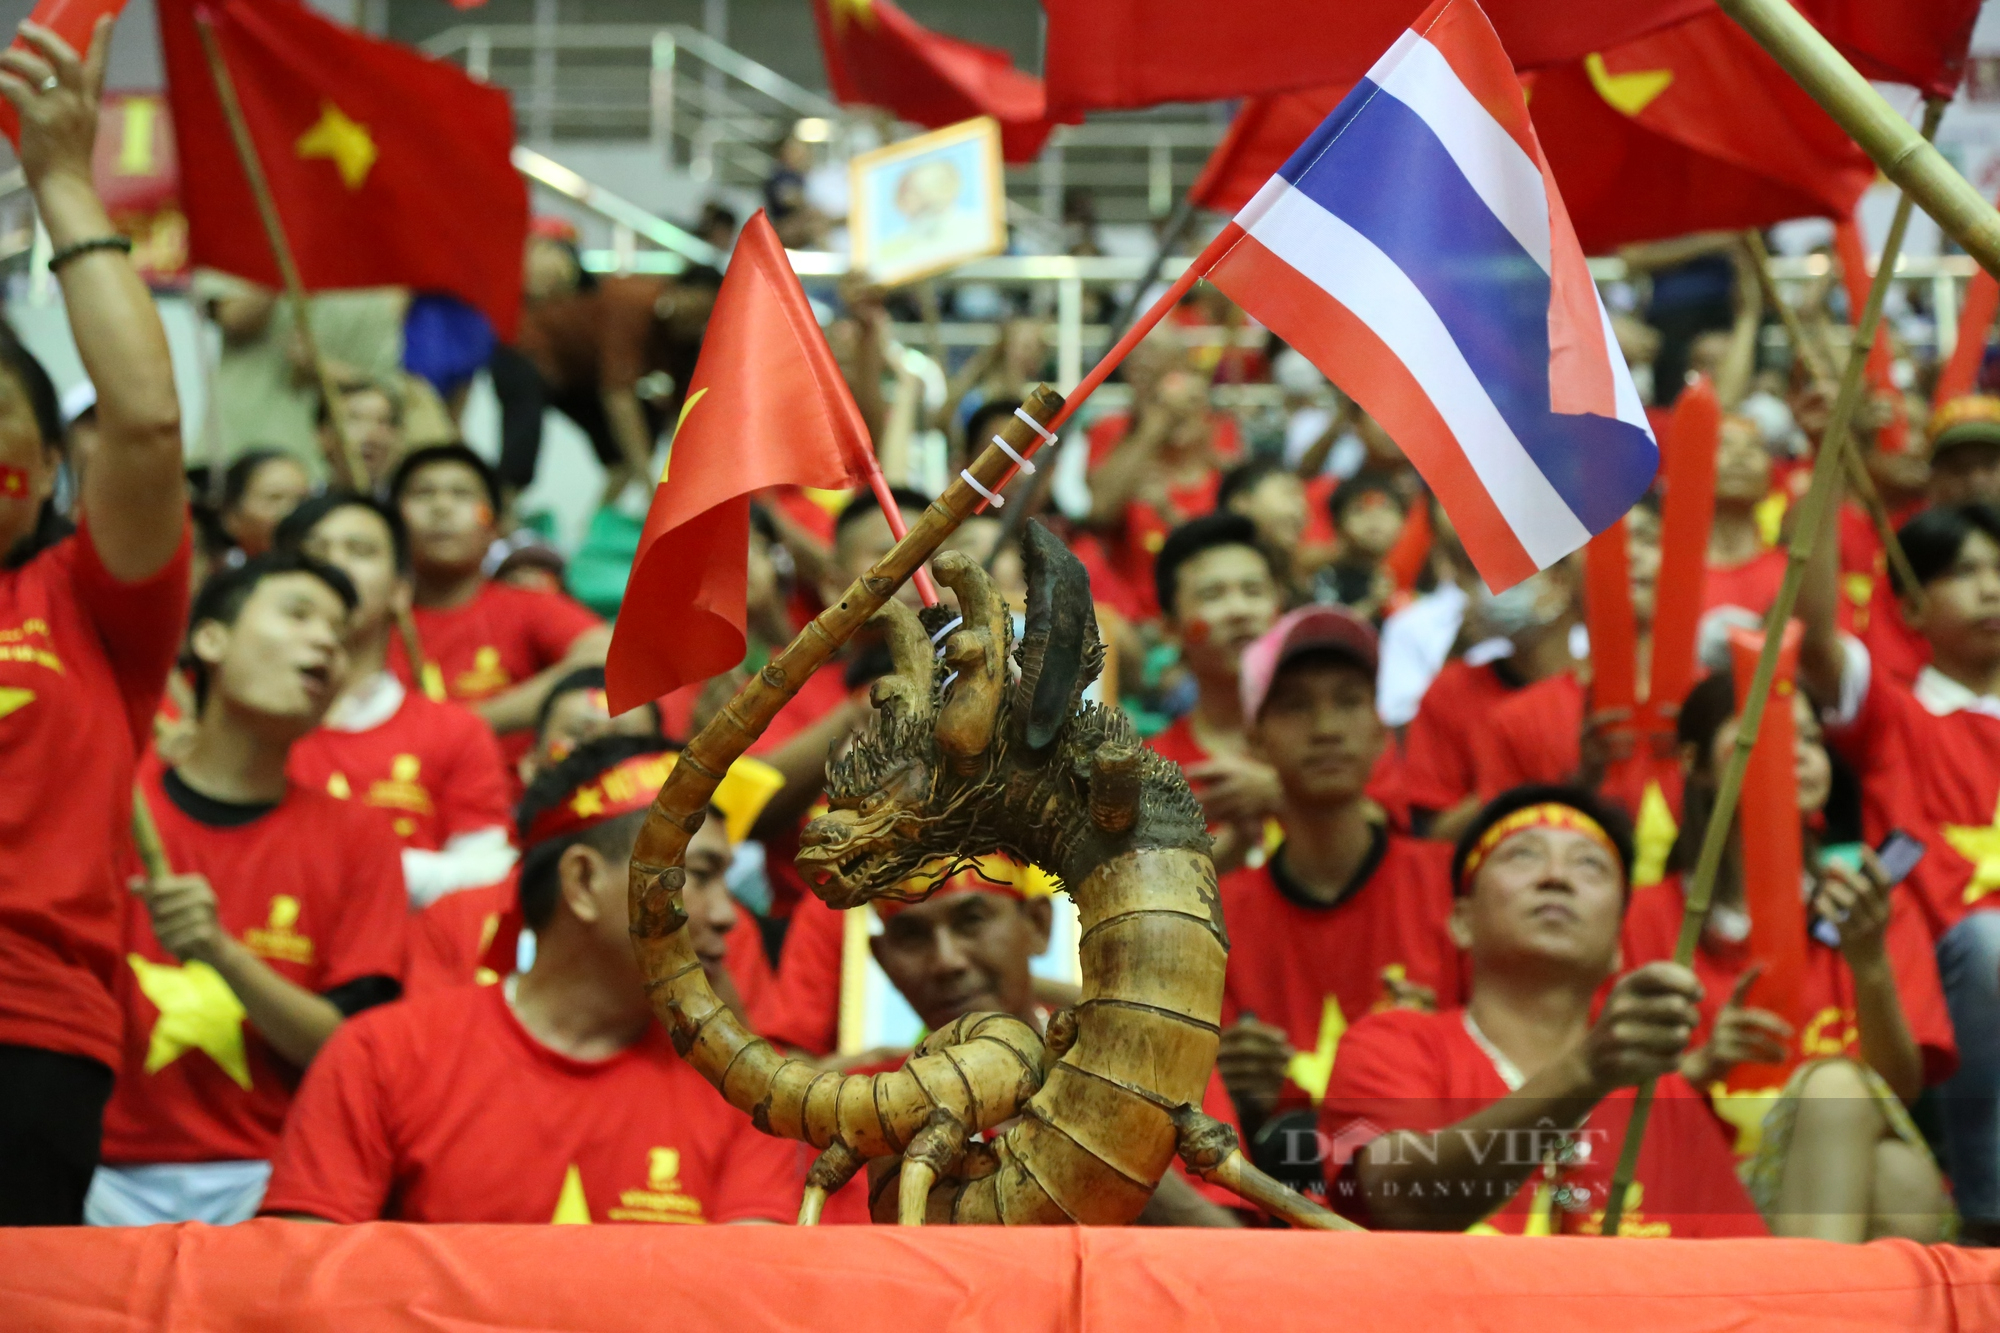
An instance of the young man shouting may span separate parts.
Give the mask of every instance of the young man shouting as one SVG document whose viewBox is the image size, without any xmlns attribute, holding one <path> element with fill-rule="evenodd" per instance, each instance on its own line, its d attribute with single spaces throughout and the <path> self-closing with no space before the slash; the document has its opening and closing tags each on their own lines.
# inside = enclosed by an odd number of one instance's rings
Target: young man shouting
<svg viewBox="0 0 2000 1333">
<path fill-rule="evenodd" d="M 142 766 L 137 795 L 156 824 L 170 875 L 154 879 L 135 863 L 127 916 L 128 951 L 118 990 L 125 1014 L 124 1055 L 106 1117 L 103 1160 L 85 1204 L 92 1224 L 243 1220 L 255 1212 L 298 1077 L 346 1017 L 398 997 L 403 969 L 407 903 L 396 842 L 375 812 L 287 780 L 288 751 L 321 720 L 337 689 L 355 592 L 343 574 L 300 555 L 270 554 L 212 578 L 195 602 L 187 644 L 199 710 L 186 756 L 171 768 L 150 756 Z"/>
</svg>

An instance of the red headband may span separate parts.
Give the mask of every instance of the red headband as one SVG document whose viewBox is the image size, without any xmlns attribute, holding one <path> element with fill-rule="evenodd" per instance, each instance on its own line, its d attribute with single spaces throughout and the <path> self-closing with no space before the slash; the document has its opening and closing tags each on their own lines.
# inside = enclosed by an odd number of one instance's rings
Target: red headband
<svg viewBox="0 0 2000 1333">
<path fill-rule="evenodd" d="M 1469 886 L 1482 863 L 1500 844 L 1515 834 L 1535 828 L 1563 829 L 1584 834 L 1597 842 L 1617 860 L 1618 856 L 1616 845 L 1598 822 L 1575 808 L 1558 802 L 1545 802 L 1517 810 L 1498 820 L 1487 829 L 1466 857 L 1460 879 L 1461 891 Z"/>
<path fill-rule="evenodd" d="M 530 825 L 526 842 L 531 846 L 558 837 L 575 834 L 630 813 L 648 808 L 677 761 L 678 751 L 641 754 L 620 763 L 575 789 L 566 798 L 540 812 Z"/>
</svg>

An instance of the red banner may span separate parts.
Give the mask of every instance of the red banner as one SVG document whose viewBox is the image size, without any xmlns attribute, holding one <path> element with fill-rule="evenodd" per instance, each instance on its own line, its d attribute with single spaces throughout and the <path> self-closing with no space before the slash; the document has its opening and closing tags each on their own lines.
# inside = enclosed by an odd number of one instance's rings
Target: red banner
<svg viewBox="0 0 2000 1333">
<path fill-rule="evenodd" d="M 774 1330 L 778 1333 L 877 1333 L 884 1328 L 960 1333 L 1137 1333 L 1170 1328 L 1250 1333 L 1325 1333 L 1333 1308 L 1344 1328 L 1490 1329 L 1498 1333 L 1600 1333 L 1607 1328 L 1689 1333 L 1755 1326 L 1759 1333 L 1821 1333 L 1832 1327 L 1933 1333 L 2000 1327 L 2000 1252 L 1886 1240 L 1863 1246 L 1767 1239 L 1703 1242 L 1153 1229 L 842 1228 L 315 1225 L 264 1221 L 242 1225 L 0 1231 L 0 1324 L 14 1333 L 48 1330 L 283 1329 L 291 1333 L 433 1333 L 440 1328 L 634 1333 Z"/>
<path fill-rule="evenodd" d="M 158 92 L 109 92 L 102 100 L 92 166 L 95 185 L 113 224 L 134 242 L 132 258 L 143 280 L 155 287 L 184 285 L 190 273 L 186 216 L 181 208 L 178 157 L 165 97 Z"/>
</svg>

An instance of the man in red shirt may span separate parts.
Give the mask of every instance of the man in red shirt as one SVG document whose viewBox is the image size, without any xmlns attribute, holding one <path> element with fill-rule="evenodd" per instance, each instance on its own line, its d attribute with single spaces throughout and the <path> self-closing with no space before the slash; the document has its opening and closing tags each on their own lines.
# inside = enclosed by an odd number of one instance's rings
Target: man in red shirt
<svg viewBox="0 0 2000 1333">
<path fill-rule="evenodd" d="M 539 942 L 534 966 L 505 985 L 448 989 L 376 1012 L 340 1034 L 308 1075 L 280 1146 L 264 1208 L 267 1213 L 345 1223 L 379 1219 L 441 1223 L 695 1223 L 791 1221 L 798 1209 L 802 1164 L 795 1144 L 761 1135 L 677 1054 L 653 1015 L 628 933 L 628 875 L 632 847 L 673 757 L 656 739 L 610 737 L 590 742 L 538 777 L 521 807 L 528 834 L 520 876 L 523 911 Z M 730 856 L 721 813 L 714 809 L 687 845 L 684 899 L 693 946 L 718 993 L 734 998 L 724 962 L 736 914 L 725 883 Z"/>
<path fill-rule="evenodd" d="M 278 525 L 279 548 L 301 551 L 346 573 L 361 600 L 349 623 L 346 671 L 340 693 L 322 723 L 292 748 L 288 770 L 295 781 L 375 810 L 401 843 L 405 884 L 413 906 L 422 907 L 452 893 L 505 878 L 516 857 L 510 839 L 510 785 L 495 737 L 480 719 L 460 704 L 436 702 L 401 681 L 387 666 L 389 647 L 411 596 L 408 544 L 400 517 L 377 501 L 350 494 L 329 493 L 308 499 Z"/>
<path fill-rule="evenodd" d="M 969 1013 L 1009 1013 L 1039 1032 L 1047 1026 L 1050 1011 L 1037 1001 L 1030 961 L 1049 949 L 1053 919 L 1047 879 L 1003 857 L 990 856 L 948 878 L 921 903 L 905 904 L 878 899 L 871 909 L 880 925 L 869 941 L 873 958 L 930 1031 L 937 1031 Z M 1177 1159 L 1137 1221 L 1139 1225 L 1234 1227 L 1241 1224 L 1231 1208 L 1240 1202 L 1221 1188 L 1189 1179 Z M 823 1222 L 867 1222 L 867 1180 L 859 1178 L 829 1200 Z M 1202 1110 L 1232 1125 L 1227 1095 L 1213 1075 Z M 867 1074 L 901 1067 L 901 1059 L 849 1071 Z"/>
<path fill-rule="evenodd" d="M 138 794 L 157 829 L 169 874 L 156 878 L 135 862 L 126 918 L 127 953 L 118 988 L 126 1019 L 122 1063 L 106 1117 L 103 1160 L 86 1201 L 86 1219 L 95 1224 L 241 1220 L 254 1214 L 298 1076 L 345 1018 L 399 995 L 408 907 L 394 838 L 373 812 L 286 779 L 287 750 L 317 723 L 335 695 L 354 590 L 341 572 L 297 554 L 272 553 L 211 578 L 194 604 L 187 643 L 199 712 L 185 757 L 171 768 L 152 757 L 142 767 Z"/>
<path fill-rule="evenodd" d="M 1617 811 L 1588 795 L 1559 788 L 1529 787 L 1508 793 L 1485 808 L 1454 851 L 1452 935 L 1472 960 L 1466 1007 L 1427 1013 L 1396 1009 L 1363 1017 L 1343 1039 L 1320 1114 L 1321 1142 L 1330 1193 L 1337 1209 L 1382 1229 L 1598 1234 L 1636 1083 L 1657 1077 L 1657 1096 L 1619 1231 L 1620 1236 L 1747 1236 L 1767 1233 L 1737 1178 L 1720 1126 L 1675 1069 L 1699 1020 L 1700 984 L 1689 970 L 1659 961 L 1628 974 L 1598 1003 L 1602 986 L 1615 972 L 1632 849 Z"/>
<path fill-rule="evenodd" d="M 1921 587 L 1920 596 L 1905 596 L 1905 616 L 1929 644 L 1932 659 L 1908 690 L 1875 669 L 1870 651 L 1836 631 L 1834 560 L 1817 559 L 1799 600 L 1806 631 L 1800 652 L 1800 682 L 1830 709 L 1830 739 L 1863 779 L 1864 826 L 1872 839 L 1897 826 L 1920 838 L 1929 849 L 1905 888 L 1921 906 L 1936 945 L 1939 976 L 1961 1050 L 1959 1071 L 1942 1086 L 1942 1106 L 1955 1196 L 1969 1236 L 2000 1239 L 2000 966 L 2000 897 L 2000 833 L 1995 833 L 2000 801 L 2000 510 L 1982 503 L 1926 509 L 1898 533 Z"/>
<path fill-rule="evenodd" d="M 1452 906 L 1443 845 L 1399 836 L 1388 828 L 1363 788 L 1388 736 L 1375 710 L 1376 637 L 1369 623 L 1344 607 L 1310 607 L 1288 614 L 1244 651 L 1242 662 L 1242 704 L 1255 750 L 1273 766 L 1281 788 L 1284 840 L 1264 866 L 1235 871 L 1221 879 L 1220 894 L 1231 937 L 1218 1065 L 1247 1129 L 1253 1134 L 1274 1111 L 1318 1102 L 1343 1034 L 1362 1014 L 1401 1002 L 1452 1003 L 1457 997 L 1458 961 L 1443 926 Z"/>
<path fill-rule="evenodd" d="M 396 471 L 390 486 L 390 502 L 408 527 L 414 576 L 415 623 L 427 662 L 439 671 L 448 697 L 469 704 L 499 736 L 508 761 L 517 760 L 532 742 L 531 724 L 551 684 L 576 666 L 604 664 L 611 630 L 566 596 L 532 591 L 486 578 L 481 569 L 494 537 L 499 501 L 498 482 L 485 462 L 463 445 L 442 445 L 413 451 Z M 400 643 L 391 642 L 390 663 L 407 685 L 416 685 Z"/>
<path fill-rule="evenodd" d="M 1785 549 L 1765 543 L 1758 510 L 1771 494 L 1772 461 L 1756 424 L 1743 416 L 1729 415 L 1721 423 L 1716 453 L 1713 517 L 1709 536 L 1702 608 L 1705 612 L 1724 605 L 1742 607 L 1762 616 L 1776 597 L 1787 560 Z"/>
</svg>

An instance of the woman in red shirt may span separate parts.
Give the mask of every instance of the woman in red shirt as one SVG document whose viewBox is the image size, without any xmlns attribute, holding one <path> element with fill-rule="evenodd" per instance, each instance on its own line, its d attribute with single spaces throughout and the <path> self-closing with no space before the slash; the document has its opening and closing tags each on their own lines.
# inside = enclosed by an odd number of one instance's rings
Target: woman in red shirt
<svg viewBox="0 0 2000 1333">
<path fill-rule="evenodd" d="M 134 770 L 178 644 L 187 604 L 188 551 L 178 406 L 162 324 L 91 184 L 91 158 L 112 22 L 98 22 L 87 59 L 46 29 L 22 23 L 26 47 L 0 53 L 0 91 L 20 115 L 20 161 L 54 248 L 48 266 L 60 282 L 77 349 L 98 393 L 99 438 L 81 464 L 79 527 L 73 533 L 50 501 L 64 457 L 55 390 L 40 365 L 10 336 L 0 337 L 0 629 L 0 1090 L 0 1225 L 77 1224 L 99 1150 L 102 1117 L 121 1043 L 120 1010 L 112 992 L 126 891 L 114 875 L 114 856 L 127 845 Z"/>
</svg>

